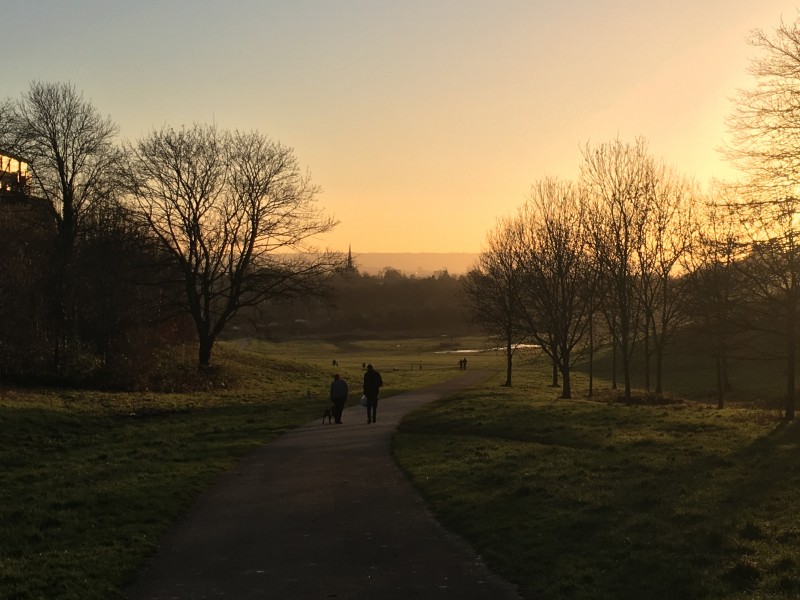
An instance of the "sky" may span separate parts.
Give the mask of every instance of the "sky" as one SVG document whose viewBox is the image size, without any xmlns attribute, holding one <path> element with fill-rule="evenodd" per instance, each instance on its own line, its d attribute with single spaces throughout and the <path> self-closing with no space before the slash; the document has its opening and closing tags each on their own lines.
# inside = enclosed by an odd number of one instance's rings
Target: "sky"
<svg viewBox="0 0 800 600">
<path fill-rule="evenodd" d="M 728 134 L 724 123 L 738 89 L 753 86 L 747 68 L 758 52 L 746 42 L 753 28 L 773 31 L 780 22 L 798 19 L 797 5 L 785 0 L 675 0 L 655 3 L 638 0 L 230 0 L 223 2 L 204 0 L 33 0 L 9 3 L 3 8 L 5 56 L 0 96 L 18 97 L 34 81 L 73 83 L 99 111 L 119 124 L 121 138 L 132 141 L 159 127 L 212 123 L 223 129 L 257 130 L 290 147 L 320 189 L 318 208 L 339 222 L 335 230 L 316 241 L 318 246 L 345 252 L 479 252 L 498 218 L 516 213 L 535 182 L 545 177 L 578 179 L 583 147 L 646 137 L 652 154 L 704 185 L 714 178 L 736 177 L 718 151 Z"/>
</svg>

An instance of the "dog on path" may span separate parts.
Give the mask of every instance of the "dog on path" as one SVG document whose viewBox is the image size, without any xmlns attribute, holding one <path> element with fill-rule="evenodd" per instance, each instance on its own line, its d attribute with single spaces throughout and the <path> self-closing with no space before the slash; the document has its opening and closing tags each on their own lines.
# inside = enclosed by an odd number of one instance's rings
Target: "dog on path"
<svg viewBox="0 0 800 600">
<path fill-rule="evenodd" d="M 332 424 L 333 414 L 333 405 L 329 405 L 325 410 L 323 414 L 322 422 L 324 425 L 326 417 L 328 420 L 328 424 Z"/>
</svg>

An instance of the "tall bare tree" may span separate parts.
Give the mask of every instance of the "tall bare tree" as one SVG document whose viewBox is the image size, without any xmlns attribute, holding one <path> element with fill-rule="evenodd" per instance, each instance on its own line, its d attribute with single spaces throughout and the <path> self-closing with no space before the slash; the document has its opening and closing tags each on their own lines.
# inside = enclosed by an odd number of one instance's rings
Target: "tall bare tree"
<svg viewBox="0 0 800 600">
<path fill-rule="evenodd" d="M 313 237 L 332 229 L 336 222 L 321 214 L 315 205 L 318 189 L 299 165 L 293 151 L 257 132 L 246 133 L 222 131 L 213 126 L 196 125 L 178 130 L 166 127 L 151 133 L 128 147 L 129 160 L 126 169 L 126 183 L 136 209 L 169 254 L 185 289 L 185 308 L 195 322 L 199 343 L 199 365 L 209 367 L 214 343 L 228 322 L 242 307 L 258 305 L 270 299 L 325 295 L 327 277 L 344 263 L 342 255 L 326 252 L 318 253 L 308 246 Z"/>
<path fill-rule="evenodd" d="M 12 104 L 11 122 L 13 150 L 28 161 L 32 172 L 36 195 L 48 201 L 59 230 L 59 244 L 64 255 L 68 257 L 74 248 L 76 233 L 80 226 L 82 216 L 91 204 L 107 198 L 114 181 L 112 176 L 119 159 L 116 143 L 117 127 L 109 117 L 104 117 L 72 84 L 33 82 L 28 91 Z"/>
<path fill-rule="evenodd" d="M 752 61 L 750 71 L 755 80 L 754 88 L 740 90 L 728 122 L 731 132 L 731 144 L 725 149 L 727 156 L 745 175 L 745 181 L 736 189 L 739 199 L 734 208 L 749 235 L 752 252 L 745 266 L 758 268 L 747 270 L 751 276 L 761 275 L 754 285 L 782 316 L 787 379 L 785 413 L 787 420 L 795 417 L 798 326 L 798 311 L 800 300 L 800 249 L 798 245 L 800 217 L 800 93 L 800 28 L 797 21 L 790 23 L 782 21 L 772 34 L 759 30 L 753 32 L 749 42 L 760 52 Z"/>
<path fill-rule="evenodd" d="M 101 116 L 97 109 L 72 84 L 33 82 L 27 92 L 10 104 L 7 138 L 12 150 L 29 162 L 33 181 L 33 194 L 46 200 L 57 228 L 57 259 L 55 281 L 57 299 L 55 361 L 58 366 L 69 338 L 74 337 L 73 327 L 76 309 L 73 305 L 70 278 L 71 261 L 83 215 L 93 204 L 106 200 L 112 194 L 115 169 L 120 159 L 116 144 L 117 127 L 110 118 Z"/>
<path fill-rule="evenodd" d="M 662 163 L 655 164 L 652 201 L 646 215 L 644 236 L 637 251 L 639 267 L 641 301 L 644 313 L 645 369 L 646 389 L 650 390 L 650 340 L 652 336 L 656 361 L 655 368 L 655 394 L 663 394 L 663 360 L 666 346 L 683 321 L 686 314 L 683 293 L 686 282 L 685 278 L 680 277 L 683 259 L 689 254 L 697 232 L 697 222 L 696 207 L 701 195 L 694 182 L 680 175 Z"/>
<path fill-rule="evenodd" d="M 513 219 L 506 218 L 499 220 L 495 228 L 488 233 L 485 248 L 480 254 L 476 265 L 466 276 L 464 286 L 465 291 L 474 320 L 504 347 L 506 359 L 506 377 L 505 386 L 512 386 L 512 374 L 513 356 L 518 345 L 524 341 L 524 331 L 521 325 L 520 315 L 523 272 L 521 266 L 521 254 L 518 246 L 519 236 L 514 235 L 515 223 Z"/>
<path fill-rule="evenodd" d="M 589 262 L 586 206 L 578 190 L 569 182 L 546 179 L 534 184 L 529 201 L 522 208 L 518 219 L 524 290 L 523 302 L 528 332 L 551 358 L 561 374 L 562 398 L 572 398 L 571 381 L 571 370 L 576 359 L 580 357 L 587 336 L 591 306 L 592 278 L 592 266 Z"/>
<path fill-rule="evenodd" d="M 726 392 L 730 386 L 728 365 L 737 330 L 737 308 L 742 306 L 741 290 L 745 287 L 736 267 L 737 263 L 744 259 L 739 229 L 724 201 L 715 193 L 702 207 L 700 221 L 701 225 L 697 242 L 683 259 L 686 272 L 685 281 L 687 285 L 686 309 L 691 315 L 688 325 L 688 331 L 698 345 L 714 358 L 718 408 L 724 408 Z"/>
<path fill-rule="evenodd" d="M 634 144 L 626 144 L 617 139 L 594 148 L 587 145 L 583 151 L 582 178 L 592 204 L 589 219 L 597 266 L 605 295 L 602 304 L 602 309 L 621 359 L 626 399 L 631 399 L 631 370 L 633 354 L 642 330 L 643 313 L 639 283 L 640 267 L 636 250 L 643 245 L 648 214 L 653 201 L 654 164 L 644 139 L 638 138 Z"/>
<path fill-rule="evenodd" d="M 800 220 L 800 201 L 794 197 L 786 197 L 777 203 L 769 191 L 766 198 L 755 189 L 748 186 L 737 193 L 739 201 L 730 205 L 739 220 L 747 247 L 747 255 L 736 263 L 737 271 L 746 283 L 750 297 L 748 307 L 750 311 L 748 326 L 772 336 L 776 343 L 766 355 L 770 358 L 784 360 L 786 377 L 785 417 L 792 420 L 795 416 L 797 368 L 797 348 L 800 325 L 798 321 L 800 306 L 800 230 L 797 225 Z"/>
</svg>

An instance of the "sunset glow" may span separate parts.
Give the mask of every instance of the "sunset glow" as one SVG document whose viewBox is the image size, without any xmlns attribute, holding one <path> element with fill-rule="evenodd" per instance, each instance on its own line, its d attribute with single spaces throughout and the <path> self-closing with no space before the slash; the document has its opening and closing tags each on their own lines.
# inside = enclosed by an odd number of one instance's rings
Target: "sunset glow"
<svg viewBox="0 0 800 600">
<path fill-rule="evenodd" d="M 21 49 L 4 72 L 2 95 L 17 96 L 33 81 L 70 81 L 120 126 L 122 138 L 134 139 L 165 124 L 216 123 L 225 128 L 256 129 L 293 148 L 320 188 L 319 206 L 341 224 L 318 243 L 336 250 L 360 252 L 477 252 L 498 217 L 514 213 L 536 181 L 546 176 L 577 178 L 582 147 L 614 139 L 647 138 L 652 154 L 702 183 L 735 175 L 717 151 L 727 135 L 724 122 L 737 89 L 752 84 L 746 71 L 754 52 L 746 38 L 753 28 L 774 29 L 782 19 L 797 18 L 795 3 L 785 0 L 733 3 L 721 0 L 651 4 L 626 0 L 588 1 L 487 2 L 439 0 L 421 2 L 233 1 L 222 11 L 211 1 L 158 3 L 86 0 L 68 2 L 13 3 L 6 8 L 6 46 Z"/>
</svg>

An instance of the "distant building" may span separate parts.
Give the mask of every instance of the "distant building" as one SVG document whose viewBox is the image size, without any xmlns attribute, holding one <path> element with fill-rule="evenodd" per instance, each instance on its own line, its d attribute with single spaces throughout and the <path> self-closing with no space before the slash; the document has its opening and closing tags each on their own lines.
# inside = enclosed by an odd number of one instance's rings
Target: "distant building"
<svg viewBox="0 0 800 600">
<path fill-rule="evenodd" d="M 21 158 L 0 148 L 0 199 L 20 199 L 30 197 L 30 172 L 28 162 Z"/>
</svg>

